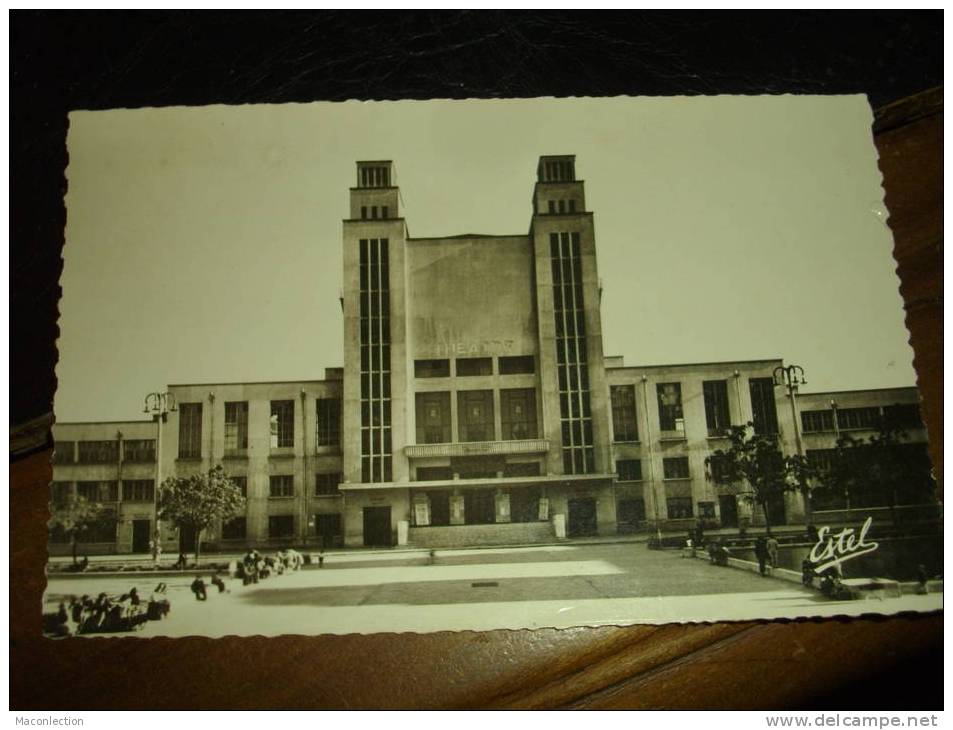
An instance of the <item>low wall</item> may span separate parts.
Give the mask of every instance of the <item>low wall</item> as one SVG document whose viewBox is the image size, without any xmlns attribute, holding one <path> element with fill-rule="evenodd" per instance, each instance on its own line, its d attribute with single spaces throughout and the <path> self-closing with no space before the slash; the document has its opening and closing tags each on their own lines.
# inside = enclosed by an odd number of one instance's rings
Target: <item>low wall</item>
<svg viewBox="0 0 953 730">
<path fill-rule="evenodd" d="M 550 542 L 555 540 L 552 525 L 547 522 L 534 522 L 530 523 L 513 523 L 478 525 L 465 525 L 438 527 L 418 527 L 409 529 L 409 544 L 413 546 L 438 548 L 439 547 L 458 547 L 472 545 L 478 546 L 491 545 L 509 545 Z"/>
</svg>

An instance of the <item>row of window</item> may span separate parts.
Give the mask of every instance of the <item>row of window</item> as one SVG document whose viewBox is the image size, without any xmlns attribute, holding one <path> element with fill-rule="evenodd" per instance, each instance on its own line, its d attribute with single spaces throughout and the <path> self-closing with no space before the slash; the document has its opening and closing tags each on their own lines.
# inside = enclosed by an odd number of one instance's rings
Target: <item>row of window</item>
<svg viewBox="0 0 953 730">
<path fill-rule="evenodd" d="M 541 471 L 539 462 L 525 462 L 523 463 L 506 463 L 499 471 L 494 467 L 475 468 L 471 465 L 466 463 L 456 465 L 431 467 L 416 467 L 416 481 L 449 481 L 454 479 L 456 474 L 462 480 L 475 479 L 497 478 L 500 470 L 504 478 L 540 476 Z"/>
<path fill-rule="evenodd" d="M 495 428 L 494 395 L 493 390 L 457 391 L 457 406 L 458 442 L 469 442 L 530 439 L 538 437 L 536 398 L 535 389 L 531 388 L 501 389 L 499 393 L 501 424 L 500 440 L 496 438 Z M 447 392 L 416 393 L 416 435 L 418 444 L 452 443 L 451 414 L 451 393 Z"/>
<path fill-rule="evenodd" d="M 90 502 L 101 503 L 110 503 L 119 501 L 120 489 L 120 482 L 116 480 L 95 480 L 93 481 L 79 481 L 75 483 L 75 494 Z M 155 485 L 154 480 L 122 480 L 121 485 L 122 501 L 131 502 L 153 502 Z M 61 505 L 66 503 L 74 492 L 74 483 L 66 481 L 53 481 L 51 488 L 51 497 L 54 505 Z"/>
<path fill-rule="evenodd" d="M 555 214 L 576 213 L 576 199 L 570 199 L 566 200 L 561 199 L 557 200 L 548 200 L 547 211 L 550 214 Z"/>
<path fill-rule="evenodd" d="M 295 537 L 295 515 L 269 515 L 268 520 L 268 538 L 282 539 Z M 247 538 L 247 518 L 240 516 L 223 523 L 221 537 L 225 540 L 242 540 Z"/>
<path fill-rule="evenodd" d="M 361 206 L 361 219 L 367 220 L 370 219 L 389 219 L 389 210 L 388 206 L 381 206 L 380 208 L 377 206 Z"/>
<path fill-rule="evenodd" d="M 360 187 L 364 188 L 373 187 L 390 187 L 390 172 L 388 166 L 364 166 L 359 169 L 359 179 Z"/>
<path fill-rule="evenodd" d="M 876 430 L 883 426 L 902 430 L 923 428 L 919 407 L 915 404 L 896 404 L 882 407 L 866 407 L 811 410 L 802 411 L 801 416 L 802 429 L 804 433 L 813 433 L 843 430 L 860 430 L 865 429 Z"/>
<path fill-rule="evenodd" d="M 472 358 L 458 358 L 454 359 L 456 377 L 483 376 L 493 375 L 493 357 L 474 357 Z M 498 361 L 498 371 L 499 375 L 518 374 L 535 374 L 535 358 L 531 355 L 524 356 L 499 356 Z M 423 359 L 414 361 L 415 378 L 431 378 L 450 377 L 451 372 L 449 359 Z"/>
<path fill-rule="evenodd" d="M 634 442 L 639 440 L 635 389 L 635 385 L 618 385 L 610 387 L 614 442 Z M 656 383 L 656 395 L 658 407 L 659 427 L 664 437 L 685 438 L 685 427 L 681 383 Z M 724 380 L 702 381 L 707 430 L 710 437 L 723 436 L 731 425 L 728 391 L 728 382 Z M 778 432 L 777 416 L 774 399 L 772 378 L 751 378 L 749 384 L 755 430 L 759 433 L 774 434 Z"/>
<path fill-rule="evenodd" d="M 119 501 L 120 482 L 116 480 L 76 481 L 76 494 L 91 502 L 106 503 Z M 122 501 L 131 502 L 154 502 L 155 480 L 121 480 Z M 289 498 L 295 496 L 294 475 L 271 475 L 269 479 L 269 498 Z M 338 495 L 342 477 L 341 473 L 320 473 L 315 476 L 314 496 Z M 52 498 L 54 505 L 64 504 L 73 492 L 73 482 L 55 481 L 52 484 Z M 229 478 L 238 486 L 242 496 L 247 496 L 247 477 L 241 476 Z"/>
<path fill-rule="evenodd" d="M 178 458 L 200 458 L 202 451 L 202 434 L 203 402 L 179 404 L 179 441 Z M 225 403 L 224 446 L 226 456 L 239 454 L 248 449 L 249 421 L 249 405 L 247 401 L 231 401 Z M 337 398 L 317 398 L 315 416 L 317 425 L 315 439 L 315 447 L 341 447 L 341 400 Z M 269 423 L 271 448 L 290 448 L 294 447 L 295 427 L 295 400 L 277 400 L 270 402 L 270 412 Z"/>
<path fill-rule="evenodd" d="M 690 474 L 688 457 L 665 457 L 663 461 L 663 479 L 690 479 Z M 617 476 L 619 481 L 639 481 L 643 479 L 641 459 L 623 459 L 616 460 Z"/>
<path fill-rule="evenodd" d="M 122 453 L 122 461 L 128 463 L 154 463 L 156 458 L 156 441 L 152 439 L 117 439 L 113 440 L 67 441 L 56 440 L 53 457 L 53 464 L 80 463 L 88 464 L 103 463 L 118 463 Z"/>
<path fill-rule="evenodd" d="M 549 160 L 543 161 L 539 168 L 539 182 L 566 182 L 575 180 L 575 169 L 573 160 L 569 159 L 565 160 Z"/>
</svg>

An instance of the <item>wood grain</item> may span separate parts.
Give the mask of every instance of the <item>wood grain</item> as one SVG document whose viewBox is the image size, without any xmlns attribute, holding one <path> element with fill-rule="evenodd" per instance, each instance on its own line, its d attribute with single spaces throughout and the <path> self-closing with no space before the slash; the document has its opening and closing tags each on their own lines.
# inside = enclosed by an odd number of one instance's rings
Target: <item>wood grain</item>
<svg viewBox="0 0 953 730">
<path fill-rule="evenodd" d="M 136 640 L 128 638 L 52 641 L 41 639 L 39 608 L 43 589 L 50 451 L 43 449 L 11 464 L 11 640 L 11 707 L 15 709 L 198 708 L 730 708 L 917 708 L 942 708 L 942 619 L 941 615 L 761 623 L 733 623 L 588 629 L 444 633 L 427 635 Z M 941 113 L 919 98 L 877 116 L 884 129 L 877 137 L 891 226 L 895 234 L 898 268 L 936 470 L 942 484 L 941 267 Z M 915 683 L 897 679 L 915 670 Z"/>
</svg>

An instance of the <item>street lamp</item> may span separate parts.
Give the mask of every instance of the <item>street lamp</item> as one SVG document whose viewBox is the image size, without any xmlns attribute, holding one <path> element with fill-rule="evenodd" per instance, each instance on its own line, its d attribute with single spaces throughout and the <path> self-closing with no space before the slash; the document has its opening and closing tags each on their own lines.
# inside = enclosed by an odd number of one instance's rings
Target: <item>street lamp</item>
<svg viewBox="0 0 953 730">
<path fill-rule="evenodd" d="M 154 563 L 158 565 L 161 552 L 160 539 L 159 506 L 158 502 L 159 488 L 161 483 L 162 449 L 162 424 L 167 423 L 168 413 L 177 411 L 174 394 L 168 392 L 152 392 L 145 397 L 144 413 L 150 414 L 157 425 L 156 454 L 156 481 L 153 492 L 154 520 L 154 526 L 152 544 L 152 555 Z"/>
<path fill-rule="evenodd" d="M 786 388 L 790 402 L 796 449 L 798 456 L 804 458 L 804 453 L 801 438 L 795 401 L 799 386 L 806 384 L 805 373 L 801 366 L 793 364 L 786 366 L 780 365 L 774 369 L 773 374 L 774 385 L 780 387 L 782 386 Z M 806 484 L 801 484 L 802 496 L 804 503 L 805 519 L 808 524 L 812 523 L 812 510 L 809 492 Z"/>
</svg>

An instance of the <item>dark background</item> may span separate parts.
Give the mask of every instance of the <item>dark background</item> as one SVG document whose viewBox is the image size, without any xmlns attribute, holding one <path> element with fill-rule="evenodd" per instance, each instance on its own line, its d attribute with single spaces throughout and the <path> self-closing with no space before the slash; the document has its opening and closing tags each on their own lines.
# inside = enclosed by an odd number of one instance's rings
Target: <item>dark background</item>
<svg viewBox="0 0 953 730">
<path fill-rule="evenodd" d="M 874 108 L 942 83 L 942 12 L 772 12 L 662 13 L 606 12 L 595 14 L 472 12 L 412 13 L 370 11 L 358 13 L 60 12 L 12 12 L 11 22 L 11 425 L 52 411 L 58 288 L 64 221 L 67 112 L 74 109 L 359 99 L 708 94 L 867 93 Z"/>
<path fill-rule="evenodd" d="M 11 12 L 11 172 L 10 417 L 12 426 L 51 412 L 55 383 L 58 287 L 63 240 L 67 118 L 68 110 L 167 105 L 366 99 L 706 94 L 867 93 L 874 108 L 942 84 L 942 12 L 509 13 L 495 12 L 403 13 L 369 12 L 198 13 Z M 809 708 L 921 708 L 942 706 L 942 656 L 939 623 L 923 618 L 759 625 L 728 625 L 444 635 L 159 641 L 146 651 L 136 639 L 37 645 L 31 599 L 11 610 L 12 702 L 13 707 L 506 706 L 635 706 L 643 697 L 650 706 L 760 706 L 750 692 L 773 670 L 787 706 Z M 44 544 L 48 454 L 35 448 L 20 452 L 11 481 L 11 556 L 31 592 L 41 592 Z M 829 678 L 810 684 L 806 675 L 785 675 L 787 655 L 770 656 L 775 641 L 778 652 L 810 642 L 826 656 L 848 656 Z M 939 144 L 920 144 L 923 135 L 881 143 L 893 159 L 934 159 Z M 518 687 L 493 685 L 493 670 L 505 650 L 510 671 L 519 656 L 528 678 Z M 716 652 L 722 658 L 718 677 L 669 669 L 685 657 L 701 668 Z M 229 685 L 213 678 L 225 666 L 238 664 L 247 680 Z M 644 658 L 662 645 L 677 647 L 660 666 Z M 79 678 L 82 671 L 83 694 L 47 691 Z M 904 198 L 890 202 L 891 226 L 896 228 Z M 921 342 L 939 342 L 938 330 L 931 319 Z M 940 289 L 907 295 L 932 303 Z M 923 193 L 911 195 L 911 215 Z M 675 697 L 683 676 L 687 694 Z M 281 687 L 272 680 L 277 673 L 287 678 Z M 939 125 L 926 136 L 939 141 Z M 928 255 L 922 269 L 936 268 Z M 812 675 L 826 676 L 820 663 Z"/>
</svg>

